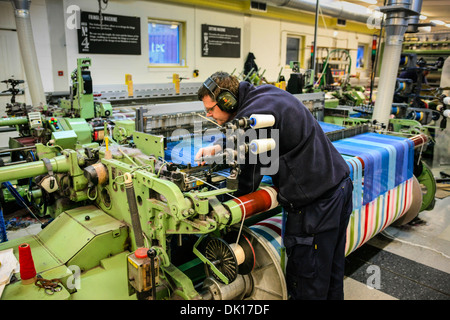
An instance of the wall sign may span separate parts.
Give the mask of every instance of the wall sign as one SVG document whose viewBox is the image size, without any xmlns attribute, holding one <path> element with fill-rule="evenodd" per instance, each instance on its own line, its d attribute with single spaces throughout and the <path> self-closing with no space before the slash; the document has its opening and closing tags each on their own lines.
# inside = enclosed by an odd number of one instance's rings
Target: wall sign
<svg viewBox="0 0 450 320">
<path fill-rule="evenodd" d="M 89 12 L 81 12 L 81 22 L 78 31 L 78 45 L 79 53 L 119 54 L 141 55 L 141 51 L 140 18 L 116 15 L 102 14 L 102 20 L 100 24 L 100 14 Z"/>
<path fill-rule="evenodd" d="M 240 58 L 240 28 L 234 28 L 202 24 L 202 57 L 217 57 Z"/>
</svg>

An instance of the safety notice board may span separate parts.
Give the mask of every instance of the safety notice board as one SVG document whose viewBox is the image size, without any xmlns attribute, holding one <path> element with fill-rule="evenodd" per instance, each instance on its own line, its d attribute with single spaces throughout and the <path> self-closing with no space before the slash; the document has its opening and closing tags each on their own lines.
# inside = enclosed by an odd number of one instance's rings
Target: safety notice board
<svg viewBox="0 0 450 320">
<path fill-rule="evenodd" d="M 87 12 L 81 12 L 81 19 L 80 28 L 78 28 L 78 45 L 79 53 L 100 54 L 118 54 L 141 55 L 140 17 L 136 17 L 122 16 L 118 15 L 102 14 L 100 19 L 99 13 Z"/>
<path fill-rule="evenodd" d="M 240 57 L 241 32 L 240 28 L 236 28 L 203 24 L 202 25 L 202 37 L 201 35 L 202 43 L 202 57 L 215 57 L 238 58 Z"/>
</svg>

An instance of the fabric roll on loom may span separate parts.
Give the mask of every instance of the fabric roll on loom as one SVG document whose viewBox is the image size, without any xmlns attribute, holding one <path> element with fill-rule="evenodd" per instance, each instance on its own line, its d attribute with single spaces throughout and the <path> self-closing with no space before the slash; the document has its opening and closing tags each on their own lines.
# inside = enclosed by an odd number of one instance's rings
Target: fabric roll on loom
<svg viewBox="0 0 450 320">
<path fill-rule="evenodd" d="M 349 138 L 332 142 L 341 153 L 349 166 L 354 187 L 353 194 L 353 210 L 347 230 L 346 256 L 352 252 L 405 214 L 411 206 L 413 199 L 413 165 L 414 143 L 410 139 L 373 133 L 366 133 Z M 274 252 L 281 256 L 283 251 L 282 236 L 282 213 L 262 221 L 250 227 L 253 232 L 266 239 Z M 329 125 L 327 128 L 333 130 Z"/>
<path fill-rule="evenodd" d="M 338 141 L 333 143 L 350 166 L 354 188 L 354 208 L 347 231 L 346 255 L 349 254 L 406 213 L 411 206 L 412 198 L 414 143 L 411 139 L 373 133 L 367 133 Z"/>
</svg>

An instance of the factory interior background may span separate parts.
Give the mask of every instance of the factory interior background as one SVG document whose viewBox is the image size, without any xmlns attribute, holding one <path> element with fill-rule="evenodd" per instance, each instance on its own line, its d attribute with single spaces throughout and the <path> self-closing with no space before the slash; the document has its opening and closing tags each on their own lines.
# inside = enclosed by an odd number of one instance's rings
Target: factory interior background
<svg viewBox="0 0 450 320">
<path fill-rule="evenodd" d="M 196 96 L 200 86 L 215 71 L 225 71 L 256 86 L 271 85 L 290 92 L 306 105 L 334 144 L 352 149 L 343 156 L 351 167 L 354 186 L 354 208 L 347 235 L 344 291 L 346 300 L 448 300 L 450 296 L 450 135 L 447 120 L 450 114 L 450 10 L 447 1 L 377 0 L 219 1 L 193 0 L 143 1 L 105 0 L 0 1 L 0 144 L 1 161 L 0 270 L 0 299 L 37 300 L 124 300 L 129 299 L 288 300 L 283 274 L 285 258 L 280 237 L 280 206 L 269 206 L 243 222 L 239 205 L 220 200 L 224 192 L 218 184 L 231 180 L 227 167 L 201 172 L 191 162 L 167 157 L 182 138 L 175 139 L 174 131 L 191 134 L 197 120 L 206 128 L 215 127 L 205 116 L 203 105 Z M 28 283 L 19 270 L 28 252 L 35 272 Z M 220 270 L 210 261 L 224 259 L 228 253 L 234 262 Z M 155 257 L 137 251 L 139 241 L 153 250 Z M 232 244 L 231 236 L 243 232 L 244 243 Z M 382 136 L 370 148 L 364 139 L 373 135 Z M 370 190 L 369 178 L 379 182 L 382 190 Z M 265 195 L 275 202 L 269 179 Z M 247 253 L 241 262 L 233 244 Z M 133 175 L 134 187 L 126 184 L 127 177 Z M 409 171 L 399 181 L 397 170 Z M 144 235 L 137 237 L 136 224 Z M 223 222 L 232 215 L 233 224 Z M 405 78 L 408 70 L 415 78 Z M 219 233 L 218 240 L 207 242 Z"/>
</svg>

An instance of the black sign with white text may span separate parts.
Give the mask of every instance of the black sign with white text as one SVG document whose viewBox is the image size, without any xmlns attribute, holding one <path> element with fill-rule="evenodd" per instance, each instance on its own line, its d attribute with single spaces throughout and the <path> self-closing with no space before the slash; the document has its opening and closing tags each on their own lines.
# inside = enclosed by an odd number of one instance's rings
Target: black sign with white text
<svg viewBox="0 0 450 320">
<path fill-rule="evenodd" d="M 202 24 L 202 57 L 215 57 L 240 58 L 240 36 L 241 38 L 240 28 L 233 28 L 227 27 Z"/>
<path fill-rule="evenodd" d="M 81 12 L 81 22 L 78 31 L 78 45 L 79 53 L 117 54 L 141 55 L 140 18 L 116 15 L 102 14 L 101 22 L 99 13 L 85 12 Z"/>
</svg>

